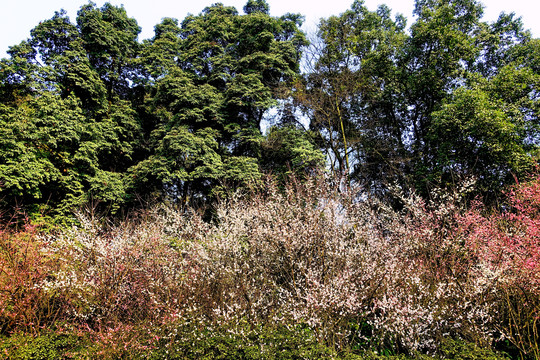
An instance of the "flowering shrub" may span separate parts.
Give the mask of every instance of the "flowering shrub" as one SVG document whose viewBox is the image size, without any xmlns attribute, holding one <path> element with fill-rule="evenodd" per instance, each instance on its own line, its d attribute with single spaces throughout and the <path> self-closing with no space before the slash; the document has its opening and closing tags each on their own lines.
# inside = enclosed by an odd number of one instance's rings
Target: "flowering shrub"
<svg viewBox="0 0 540 360">
<path fill-rule="evenodd" d="M 428 203 L 413 195 L 400 196 L 403 208 L 399 211 L 362 193 L 361 189 L 338 187 L 323 178 L 313 178 L 301 184 L 293 180 L 280 189 L 271 181 L 258 193 L 238 194 L 215 205 L 212 222 L 205 222 L 194 210 L 177 211 L 163 205 L 144 211 L 116 224 L 88 213 L 79 214 L 78 225 L 56 233 L 40 234 L 32 225 L 19 232 L 1 232 L 0 323 L 4 334 L 17 330 L 39 332 L 42 327 L 72 333 L 97 345 L 89 350 L 96 358 L 128 357 L 152 351 L 162 354 L 180 344 L 193 344 L 193 354 L 218 354 L 224 346 L 251 343 L 249 351 L 256 355 L 269 345 L 256 336 L 283 336 L 304 328 L 309 334 L 309 351 L 319 351 L 316 343 L 341 351 L 370 350 L 434 354 L 446 351 L 441 345 L 453 338 L 487 348 L 500 339 L 511 340 L 523 355 L 538 358 L 539 278 L 538 257 L 540 253 L 538 238 L 540 192 L 538 181 L 517 186 L 510 192 L 506 213 L 488 212 L 479 205 L 466 211 L 457 194 Z M 451 351 L 477 351 L 465 345 L 452 345 Z"/>
<path fill-rule="evenodd" d="M 508 194 L 508 202 L 506 211 L 499 213 L 483 214 L 487 211 L 479 203 L 460 218 L 461 236 L 465 239 L 472 255 L 477 261 L 476 267 L 480 273 L 479 277 L 492 283 L 494 291 L 497 291 L 497 300 L 500 311 L 497 328 L 520 349 L 522 353 L 533 355 L 536 360 L 540 358 L 539 340 L 540 336 L 540 178 L 530 182 L 514 186 Z"/>
<path fill-rule="evenodd" d="M 193 245 L 184 243 L 184 238 L 189 235 L 189 227 L 198 223 L 194 220 L 189 224 L 182 216 L 167 209 L 158 208 L 116 225 L 106 225 L 103 220 L 81 215 L 79 217 L 80 225 L 59 235 L 48 238 L 48 241 L 65 260 L 74 265 L 56 273 L 52 280 L 43 282 L 43 288 L 49 291 L 63 290 L 70 293 L 77 305 L 71 309 L 72 315 L 88 326 L 114 326 L 118 323 L 137 323 L 143 321 L 159 321 L 171 317 L 184 305 L 186 294 L 194 268 L 190 266 L 189 248 Z"/>
<path fill-rule="evenodd" d="M 466 248 L 451 238 L 458 207 L 451 211 L 436 208 L 431 210 L 417 197 L 404 198 L 405 210 L 399 213 L 373 199 L 366 199 L 356 190 L 337 191 L 326 182 L 320 180 L 302 184 L 290 183 L 282 193 L 270 183 L 266 193 L 246 198 L 235 198 L 217 207 L 217 225 L 210 228 L 196 266 L 201 269 L 197 299 L 209 317 L 224 319 L 240 315 L 257 322 L 284 322 L 304 323 L 316 330 L 320 338 L 337 347 L 348 346 L 349 338 L 366 347 L 392 347 L 408 351 L 434 351 L 444 336 L 455 336 L 486 344 L 491 342 L 493 331 L 490 305 L 481 299 L 490 291 L 489 286 L 479 286 L 479 279 L 469 276 L 472 267 L 466 256 Z M 367 324 L 361 328 L 354 324 Z"/>
<path fill-rule="evenodd" d="M 51 273 L 60 269 L 61 265 L 57 256 L 47 243 L 43 242 L 38 235 L 36 227 L 27 224 L 21 231 L 14 231 L 7 227 L 0 231 L 0 333 L 4 334 L 16 330 L 23 330 L 35 333 L 56 320 L 63 310 L 67 299 L 63 298 L 62 293 L 45 291 L 40 285 L 49 278 Z"/>
</svg>

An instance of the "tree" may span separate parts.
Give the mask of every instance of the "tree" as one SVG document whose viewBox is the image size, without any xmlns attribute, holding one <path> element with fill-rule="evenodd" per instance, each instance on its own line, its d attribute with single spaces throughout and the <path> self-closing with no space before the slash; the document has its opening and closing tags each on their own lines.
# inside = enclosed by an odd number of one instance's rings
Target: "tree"
<svg viewBox="0 0 540 360">
<path fill-rule="evenodd" d="M 53 209 L 56 214 L 64 214 L 92 199 L 100 201 L 114 209 L 128 205 L 138 196 L 155 195 L 184 201 L 195 199 L 204 201 L 216 195 L 220 185 L 249 186 L 261 179 L 263 166 L 268 165 L 261 126 L 266 111 L 277 103 L 278 89 L 298 75 L 302 48 L 307 43 L 300 29 L 301 15 L 288 14 L 279 18 L 269 16 L 267 2 L 250 0 L 246 5 L 246 15 L 239 15 L 235 8 L 216 4 L 206 8 L 198 16 L 190 15 L 180 23 L 175 19 L 165 18 L 155 28 L 155 37 L 141 43 L 137 41 L 140 30 L 135 19 L 129 17 L 125 9 L 107 3 L 100 8 L 93 3 L 82 6 L 73 25 L 63 10 L 37 25 L 28 40 L 10 49 L 10 58 L 0 61 L 0 126 L 6 134 L 1 144 L 0 188 L 5 204 L 21 202 L 33 210 L 40 208 Z M 298 138 L 298 146 L 317 158 L 304 138 Z M 289 158 L 281 153 L 283 163 L 297 163 L 298 154 L 292 152 Z"/>
<path fill-rule="evenodd" d="M 201 14 L 187 16 L 178 28 L 176 20 L 166 19 L 157 27 L 155 38 L 143 44 L 141 63 L 151 77 L 151 91 L 144 112 L 153 118 L 149 138 L 149 156 L 131 168 L 132 185 L 138 193 L 147 189 L 159 193 L 160 188 L 178 201 L 209 198 L 221 191 L 221 183 L 233 186 L 249 186 L 258 182 L 262 175 L 262 145 L 265 139 L 261 131 L 261 122 L 266 111 L 276 104 L 276 90 L 298 74 L 301 48 L 307 42 L 299 29 L 300 17 L 289 14 L 280 18 L 270 17 L 266 2 L 248 2 L 245 15 L 239 15 L 236 9 L 218 4 L 205 8 Z"/>
<path fill-rule="evenodd" d="M 116 95 L 123 99 L 127 98 L 130 87 L 130 81 L 134 80 L 135 70 L 132 66 L 132 59 L 136 57 L 139 45 L 137 39 L 141 30 L 135 19 L 128 17 L 124 8 L 114 6 L 109 3 L 105 3 L 102 8 L 97 8 L 95 4 L 90 3 L 81 7 L 77 14 L 77 24 L 89 61 L 93 68 L 99 75 L 105 86 L 109 101 Z"/>
<path fill-rule="evenodd" d="M 93 198 L 115 209 L 129 199 L 123 174 L 132 163 L 132 156 L 136 151 L 140 127 L 136 113 L 128 100 L 132 91 L 128 76 L 131 72 L 129 57 L 135 56 L 138 30 L 135 20 L 128 18 L 123 8 L 116 8 L 109 4 L 100 9 L 89 3 L 80 10 L 76 25 L 72 24 L 63 11 L 57 13 L 49 20 L 43 21 L 31 31 L 31 39 L 11 48 L 9 59 L 3 59 L 1 65 L 2 75 L 1 90 L 7 95 L 1 106 L 0 125 L 6 136 L 2 141 L 0 176 L 2 197 L 6 206 L 17 203 L 24 205 L 27 211 L 49 211 L 53 216 L 65 214 Z"/>
<path fill-rule="evenodd" d="M 485 194 L 501 188 L 502 184 L 509 182 L 513 174 L 523 174 L 525 170 L 530 169 L 532 161 L 527 154 L 521 129 L 504 110 L 504 103 L 490 98 L 487 92 L 480 89 L 458 89 L 453 96 L 440 110 L 433 113 L 433 125 L 431 129 L 432 141 L 439 141 L 437 163 L 440 169 L 438 175 L 443 183 L 454 184 L 459 179 L 470 177 L 477 179 L 479 189 Z"/>
<path fill-rule="evenodd" d="M 532 165 L 531 151 L 535 146 L 530 141 L 534 135 L 527 123 L 535 122 L 533 112 L 527 110 L 535 107 L 537 80 L 531 71 L 513 61 L 515 50 L 529 41 L 530 35 L 523 31 L 521 22 L 512 15 L 502 14 L 497 22 L 488 24 L 481 21 L 483 8 L 477 1 L 471 0 L 438 1 L 438 0 L 417 1 L 415 9 L 418 19 L 412 27 L 406 51 L 408 104 L 407 109 L 408 127 L 412 129 L 411 138 L 412 177 L 416 188 L 426 194 L 432 186 L 441 187 L 451 187 L 465 177 L 472 176 L 478 180 L 477 193 L 488 195 L 493 199 L 503 186 L 514 180 L 512 175 L 524 174 Z M 514 91 L 509 88 L 512 82 L 518 85 Z"/>
<path fill-rule="evenodd" d="M 276 174 L 282 180 L 286 180 L 286 177 L 293 174 L 299 178 L 311 175 L 315 172 L 324 167 L 324 155 L 316 146 L 313 142 L 312 137 L 302 129 L 291 125 L 284 126 L 274 126 L 270 128 L 261 145 L 262 149 L 261 164 L 262 169 L 269 173 Z"/>
<path fill-rule="evenodd" d="M 264 14 L 269 14 L 269 7 L 268 3 L 264 0 L 248 0 L 247 4 L 245 5 L 243 9 L 246 14 L 251 14 L 256 12 L 260 12 Z"/>
<path fill-rule="evenodd" d="M 480 45 L 479 56 L 465 76 L 465 82 L 442 101 L 440 109 L 432 113 L 432 125 L 429 131 L 428 138 L 433 147 L 436 166 L 431 171 L 442 185 L 451 184 L 460 178 L 473 176 L 477 181 L 477 191 L 493 199 L 504 185 L 514 182 L 515 176 L 523 176 L 533 168 L 535 152 L 539 145 L 538 138 L 538 96 L 539 76 L 538 69 L 534 68 L 536 42 L 531 40 L 528 33 L 523 31 L 521 21 L 503 13 L 497 22 L 491 25 L 481 24 L 476 41 Z M 528 49 L 524 57 L 523 49 Z"/>
<path fill-rule="evenodd" d="M 417 0 L 415 8 L 416 20 L 406 35 L 404 19 L 398 16 L 392 21 L 389 8 L 382 6 L 370 12 L 361 1 L 355 1 L 349 11 L 320 22 L 317 44 L 312 47 L 311 69 L 296 87 L 296 99 L 310 118 L 312 130 L 318 131 L 317 143 L 327 154 L 332 168 L 349 175 L 352 180 L 364 183 L 370 191 L 383 195 L 388 193 L 388 184 L 398 184 L 403 189 L 413 188 L 425 196 L 435 187 L 451 187 L 464 178 L 472 176 L 478 180 L 477 192 L 494 195 L 516 174 L 522 174 L 531 168 L 538 143 L 537 89 L 538 57 L 537 44 L 523 28 L 520 20 L 511 15 L 502 14 L 498 21 L 492 24 L 482 22 L 483 7 L 475 0 Z"/>
<path fill-rule="evenodd" d="M 310 128 L 319 133 L 317 142 L 326 152 L 332 169 L 349 175 L 354 179 L 362 181 L 372 190 L 379 191 L 383 182 L 403 172 L 404 148 L 402 137 L 403 125 L 400 118 L 400 110 L 403 106 L 399 61 L 406 37 L 404 32 L 405 20 L 400 16 L 393 20 L 387 7 L 382 6 L 376 11 L 369 11 L 361 1 L 355 1 L 350 10 L 336 17 L 321 21 L 318 34 L 319 40 L 312 48 L 311 70 L 298 87 L 296 97 L 311 121 Z"/>
</svg>

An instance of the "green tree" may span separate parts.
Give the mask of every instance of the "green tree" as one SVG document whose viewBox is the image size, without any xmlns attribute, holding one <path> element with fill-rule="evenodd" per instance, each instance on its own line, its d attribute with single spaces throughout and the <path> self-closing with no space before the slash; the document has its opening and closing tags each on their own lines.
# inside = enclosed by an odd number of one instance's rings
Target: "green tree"
<svg viewBox="0 0 540 360">
<path fill-rule="evenodd" d="M 130 87 L 130 82 L 134 80 L 135 70 L 132 65 L 134 59 L 137 55 L 139 45 L 137 39 L 141 30 L 135 19 L 128 17 L 124 8 L 114 6 L 109 3 L 105 3 L 102 8 L 97 8 L 93 2 L 81 7 L 77 14 L 77 24 L 88 59 L 93 68 L 99 75 L 107 91 L 108 101 L 113 100 L 113 95 L 124 99 L 128 98 Z"/>
<path fill-rule="evenodd" d="M 313 175 L 313 172 L 324 168 L 324 154 L 316 147 L 310 134 L 302 129 L 294 126 L 288 125 L 284 126 L 274 126 L 270 128 L 261 145 L 262 149 L 261 164 L 262 169 L 269 173 L 276 174 L 280 180 L 286 180 L 289 175 L 294 175 L 299 177 L 303 177 Z"/>
<path fill-rule="evenodd" d="M 247 4 L 245 5 L 243 9 L 246 14 L 251 14 L 255 12 L 260 12 L 264 14 L 269 14 L 269 7 L 268 3 L 264 0 L 248 0 Z"/>
<path fill-rule="evenodd" d="M 481 77 L 469 81 L 470 85 L 456 90 L 451 97 L 445 101 L 440 110 L 433 113 L 433 124 L 430 130 L 431 141 L 438 144 L 437 168 L 436 173 L 443 185 L 467 176 L 471 176 L 478 180 L 478 190 L 485 194 L 496 195 L 496 191 L 504 185 L 512 182 L 515 176 L 521 176 L 532 169 L 539 144 L 539 104 L 538 89 L 540 85 L 540 74 L 522 63 L 513 62 L 498 69 L 496 74 L 488 79 Z"/>
<path fill-rule="evenodd" d="M 0 190 L 4 205 L 22 204 L 30 211 L 51 211 L 52 215 L 66 214 L 91 199 L 101 201 L 116 209 L 128 199 L 124 174 L 128 167 L 132 165 L 133 155 L 137 151 L 140 126 L 137 113 L 129 101 L 131 88 L 127 77 L 129 56 L 135 56 L 137 26 L 135 20 L 127 18 L 124 10 L 107 4 L 101 10 L 90 4 L 81 9 L 75 26 L 63 12 L 58 12 L 49 20 L 43 21 L 34 28 L 29 39 L 10 49 L 10 58 L 1 60 L 1 90 L 3 95 L 0 123 L 4 137 L 1 145 Z M 125 37 L 125 23 L 131 24 L 132 34 L 123 48 L 119 39 L 103 39 L 101 43 L 88 33 L 103 29 L 111 36 Z"/>
<path fill-rule="evenodd" d="M 373 190 L 380 189 L 383 182 L 399 176 L 403 172 L 404 150 L 402 135 L 404 124 L 400 115 L 404 106 L 402 78 L 400 64 L 405 41 L 405 20 L 401 15 L 392 20 L 389 8 L 381 6 L 375 11 L 369 11 L 362 1 L 355 1 L 350 9 L 339 16 L 322 20 L 319 27 L 318 40 L 312 47 L 311 71 L 305 76 L 303 83 L 297 86 L 296 97 L 311 120 L 310 127 L 319 134 L 317 142 L 321 148 L 325 149 L 332 169 L 349 175 L 356 180 L 364 182 Z"/>
<path fill-rule="evenodd" d="M 187 16 L 179 26 L 175 19 L 165 19 L 155 29 L 155 38 L 143 43 L 140 61 L 150 79 L 147 86 L 151 89 L 144 108 L 148 118 L 148 156 L 130 169 L 133 188 L 139 193 L 147 191 L 169 195 L 178 200 L 205 199 L 221 191 L 221 184 L 232 186 L 249 186 L 258 182 L 262 175 L 261 163 L 263 136 L 261 126 L 265 112 L 277 103 L 277 89 L 298 74 L 302 47 L 307 43 L 299 28 L 301 17 L 289 14 L 280 18 L 270 17 L 266 2 L 249 2 L 246 6 L 246 15 L 239 15 L 236 9 L 218 4 L 205 8 L 201 14 Z"/>
<path fill-rule="evenodd" d="M 482 22 L 483 6 L 475 0 L 459 0 L 449 1 L 428 0 L 417 1 L 415 9 L 418 19 L 411 28 L 411 35 L 406 47 L 408 113 L 408 125 L 412 130 L 411 146 L 412 172 L 413 184 L 424 193 L 432 186 L 453 186 L 465 177 L 472 176 L 478 180 L 477 191 L 486 195 L 496 195 L 503 185 L 513 180 L 513 174 L 523 174 L 532 164 L 531 152 L 535 146 L 531 141 L 535 136 L 529 124 L 537 122 L 534 112 L 538 82 L 531 68 L 515 61 L 517 48 L 522 47 L 530 41 L 530 34 L 523 30 L 520 19 L 503 13 L 493 25 Z"/>
<path fill-rule="evenodd" d="M 258 181 L 269 163 L 265 155 L 267 141 L 260 130 L 265 113 L 278 102 L 279 89 L 298 75 L 302 48 L 307 42 L 299 28 L 302 18 L 296 14 L 287 14 L 279 18 L 270 16 L 268 4 L 263 1 L 248 1 L 244 15 L 239 15 L 236 9 L 218 4 L 205 8 L 201 14 L 189 16 L 181 22 L 166 17 L 155 28 L 155 37 L 138 43 L 139 27 L 135 19 L 129 17 L 125 9 L 107 3 L 100 8 L 93 3 L 81 6 L 74 25 L 62 10 L 50 19 L 43 21 L 34 28 L 29 39 L 9 49 L 10 58 L 0 61 L 0 126 L 6 135 L 1 144 L 0 188 L 5 204 L 22 203 L 33 209 L 49 208 L 61 215 L 91 199 L 98 200 L 115 209 L 127 205 L 138 195 L 169 196 L 176 200 L 198 199 L 203 201 L 219 192 L 219 185 L 248 186 Z M 298 154 L 292 152 L 289 158 L 280 153 L 283 163 L 297 163 Z M 312 152 L 302 136 L 296 145 Z M 294 149 L 290 138 L 287 147 Z"/>
<path fill-rule="evenodd" d="M 439 142 L 437 162 L 439 169 L 438 175 L 442 184 L 448 183 L 452 184 L 463 178 L 471 176 L 479 180 L 479 190 L 485 193 L 498 189 L 503 184 L 511 180 L 512 174 L 520 174 L 531 166 L 531 159 L 527 154 L 521 130 L 508 113 L 504 112 L 504 103 L 490 98 L 489 94 L 481 89 L 458 89 L 450 100 L 442 106 L 440 110 L 433 113 L 432 140 Z"/>
<path fill-rule="evenodd" d="M 355 1 L 349 11 L 321 21 L 317 41 L 312 48 L 311 69 L 296 87 L 296 99 L 310 118 L 312 131 L 318 131 L 317 144 L 326 151 L 331 167 L 366 185 L 368 190 L 385 195 L 388 183 L 398 183 L 403 189 L 414 188 L 427 196 L 431 187 L 448 187 L 470 175 L 478 179 L 478 192 L 495 195 L 515 174 L 523 174 L 530 168 L 538 145 L 538 44 L 523 27 L 520 18 L 502 13 L 499 20 L 490 24 L 481 21 L 483 6 L 475 0 L 417 0 L 415 6 L 416 19 L 407 35 L 404 20 L 400 15 L 393 20 L 387 7 L 382 5 L 375 11 L 369 11 L 362 1 Z"/>
</svg>

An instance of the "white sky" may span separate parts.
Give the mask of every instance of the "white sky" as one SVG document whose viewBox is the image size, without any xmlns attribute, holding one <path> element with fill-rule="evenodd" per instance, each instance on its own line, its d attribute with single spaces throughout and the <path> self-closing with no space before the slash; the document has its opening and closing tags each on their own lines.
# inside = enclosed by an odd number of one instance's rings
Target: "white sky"
<svg viewBox="0 0 540 360">
<path fill-rule="evenodd" d="M 0 58 L 6 57 L 8 47 L 28 38 L 30 34 L 30 30 L 42 20 L 50 19 L 55 12 L 63 8 L 67 11 L 71 21 L 75 23 L 76 13 L 81 5 L 88 3 L 88 0 L 2 0 L 2 10 L 0 14 Z M 115 5 L 124 5 L 129 16 L 135 18 L 142 29 L 139 40 L 153 37 L 153 27 L 160 22 L 163 17 L 173 17 L 182 21 L 188 13 L 197 14 L 205 7 L 217 2 L 236 7 L 240 14 L 247 0 L 210 0 L 206 1 L 166 0 L 108 0 Z M 353 0 L 268 0 L 271 15 L 278 16 L 288 12 L 299 13 L 306 16 L 304 30 L 308 31 L 315 28 L 319 18 L 339 14 L 349 8 Z M 515 13 L 522 18 L 526 28 L 531 30 L 534 37 L 540 37 L 540 22 L 537 18 L 540 13 L 540 0 L 484 0 L 485 10 L 484 20 L 494 21 L 502 11 Z M 379 4 L 385 3 L 392 9 L 393 13 L 401 13 L 409 18 L 408 24 L 412 23 L 412 12 L 415 0 L 365 0 L 366 6 L 371 10 L 375 10 Z M 100 8 L 106 1 L 101 0 L 94 1 Z"/>
</svg>

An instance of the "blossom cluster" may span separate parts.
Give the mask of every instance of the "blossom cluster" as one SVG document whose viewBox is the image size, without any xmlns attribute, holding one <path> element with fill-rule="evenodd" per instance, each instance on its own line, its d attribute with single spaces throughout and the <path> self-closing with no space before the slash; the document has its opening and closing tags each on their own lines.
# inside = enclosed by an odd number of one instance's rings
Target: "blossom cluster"
<svg viewBox="0 0 540 360">
<path fill-rule="evenodd" d="M 309 326 L 319 339 L 337 348 L 359 346 L 374 348 L 392 347 L 400 351 L 434 353 L 443 338 L 461 339 L 488 346 L 502 339 L 508 339 L 524 354 L 538 355 L 538 320 L 540 313 L 540 270 L 539 259 L 540 183 L 535 181 L 517 186 L 508 195 L 508 211 L 490 212 L 479 205 L 466 209 L 454 195 L 450 200 L 427 203 L 415 195 L 396 195 L 402 205 L 392 207 L 351 187 L 336 187 L 324 179 L 313 179 L 303 183 L 292 181 L 283 188 L 270 181 L 260 192 L 235 195 L 216 204 L 211 221 L 205 221 L 197 211 L 160 206 L 139 213 L 116 224 L 90 213 L 80 213 L 78 225 L 66 230 L 44 234 L 30 227 L 20 232 L 3 231 L 1 235 L 0 324 L 3 333 L 19 329 L 37 330 L 58 322 L 97 332 L 109 342 L 117 330 L 143 325 L 164 326 L 175 331 L 171 324 L 195 322 L 201 326 L 230 324 L 230 331 L 246 327 L 233 325 L 247 322 L 255 326 L 270 324 Z"/>
</svg>

